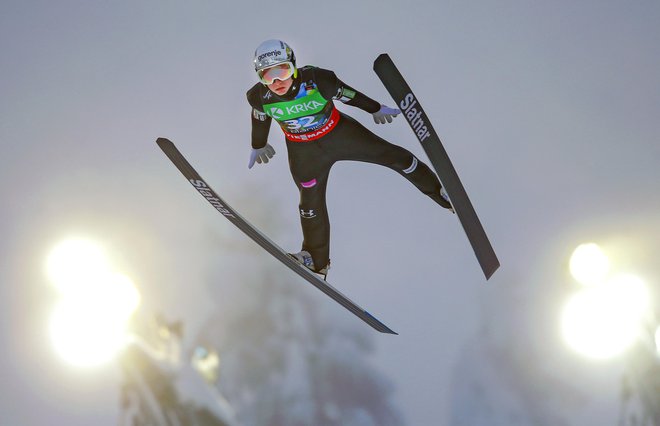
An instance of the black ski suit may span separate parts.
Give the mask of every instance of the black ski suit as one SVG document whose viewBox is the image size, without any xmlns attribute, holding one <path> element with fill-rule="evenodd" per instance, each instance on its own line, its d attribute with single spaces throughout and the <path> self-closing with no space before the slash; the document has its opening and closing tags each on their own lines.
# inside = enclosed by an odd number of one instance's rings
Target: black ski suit
<svg viewBox="0 0 660 426">
<path fill-rule="evenodd" d="M 440 195 L 441 185 L 436 175 L 410 152 L 375 135 L 351 117 L 338 111 L 332 101 L 337 100 L 370 113 L 379 112 L 380 104 L 345 84 L 331 71 L 308 66 L 298 69 L 291 89 L 284 96 L 279 96 L 269 90 L 265 85 L 258 83 L 247 92 L 248 101 L 252 107 L 252 147 L 258 149 L 266 146 L 271 121 L 274 117 L 285 134 L 290 170 L 300 193 L 299 209 L 304 240 L 301 247 L 310 253 L 318 270 L 329 264 L 330 225 L 326 205 L 326 188 L 330 169 L 335 162 L 343 160 L 360 161 L 382 165 L 393 169 L 411 182 L 422 192 L 444 207 L 450 206 Z"/>
</svg>

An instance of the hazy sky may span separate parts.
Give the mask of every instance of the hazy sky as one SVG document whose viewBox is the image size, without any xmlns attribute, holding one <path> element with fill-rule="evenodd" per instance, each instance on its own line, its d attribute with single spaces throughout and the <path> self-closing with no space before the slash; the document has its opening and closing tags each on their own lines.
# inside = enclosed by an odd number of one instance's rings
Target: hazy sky
<svg viewBox="0 0 660 426">
<path fill-rule="evenodd" d="M 262 217 L 254 209 L 276 209 L 280 222 L 277 243 L 294 251 L 300 244 L 296 190 L 290 178 L 281 133 L 273 126 L 270 141 L 278 152 L 272 163 L 248 170 L 250 123 L 245 91 L 257 81 L 251 65 L 253 49 L 265 38 L 282 38 L 294 47 L 299 63 L 333 69 L 342 80 L 384 104 L 393 104 L 371 67 L 378 54 L 388 52 L 421 101 L 445 145 L 503 265 L 487 284 L 458 222 L 390 169 L 356 163 L 337 164 L 327 190 L 332 226 L 332 272 L 329 281 L 401 334 L 377 337 L 376 365 L 397 385 L 397 401 L 410 425 L 443 424 L 451 412 L 452 376 L 467 347 L 487 328 L 503 338 L 524 334 L 548 370 L 574 358 L 559 344 L 554 318 L 571 287 L 565 268 L 572 248 L 588 239 L 620 248 L 622 265 L 640 271 L 655 286 L 660 276 L 652 255 L 660 250 L 660 9 L 658 1 L 421 1 L 247 2 L 195 1 L 1 1 L 0 6 L 0 250 L 0 356 L 0 421 L 13 425 L 53 424 L 88 425 L 103 411 L 111 426 L 117 411 L 116 370 L 82 374 L 65 367 L 53 355 L 46 334 L 52 297 L 41 270 L 48 248 L 73 232 L 100 240 L 115 254 L 117 263 L 141 286 L 147 307 L 165 309 L 193 325 L 201 323 L 213 309 L 204 280 L 219 251 L 209 250 L 209 235 L 242 236 L 199 199 L 153 143 L 158 136 L 170 137 L 209 182 L 249 219 Z M 617 403 L 618 363 L 587 364 L 574 360 L 586 377 L 574 379 L 586 399 L 572 410 L 577 419 L 602 417 L 599 424 L 615 424 L 610 416 Z M 341 107 L 380 135 L 426 158 L 403 119 L 376 127 L 368 113 Z M 266 253 L 254 262 L 271 262 Z"/>
</svg>

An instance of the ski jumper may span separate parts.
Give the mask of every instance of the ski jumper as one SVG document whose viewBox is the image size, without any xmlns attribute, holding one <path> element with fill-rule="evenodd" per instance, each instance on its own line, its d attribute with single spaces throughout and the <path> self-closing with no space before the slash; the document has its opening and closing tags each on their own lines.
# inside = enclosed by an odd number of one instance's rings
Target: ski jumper
<svg viewBox="0 0 660 426">
<path fill-rule="evenodd" d="M 429 168 L 406 149 L 388 142 L 374 134 L 352 118 L 336 109 L 332 100 L 337 100 L 370 113 L 379 112 L 380 104 L 342 82 L 332 71 L 316 67 L 306 66 L 298 69 L 290 90 L 284 96 L 278 96 L 261 83 L 255 84 L 247 93 L 247 99 L 252 108 L 252 148 L 258 149 L 266 146 L 271 122 L 274 118 L 284 132 L 291 174 L 300 192 L 299 208 L 303 235 L 302 250 L 308 251 L 319 269 L 329 264 L 330 225 L 326 205 L 326 188 L 330 169 L 335 162 L 343 160 L 359 161 L 382 165 L 393 169 L 411 182 L 422 192 L 441 205 L 446 204 L 440 194 L 441 185 L 437 177 Z"/>
</svg>

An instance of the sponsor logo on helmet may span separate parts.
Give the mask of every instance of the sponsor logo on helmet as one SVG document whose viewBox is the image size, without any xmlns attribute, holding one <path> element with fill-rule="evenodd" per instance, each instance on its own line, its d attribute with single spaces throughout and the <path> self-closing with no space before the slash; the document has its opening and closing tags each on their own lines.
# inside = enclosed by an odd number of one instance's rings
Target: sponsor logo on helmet
<svg viewBox="0 0 660 426">
<path fill-rule="evenodd" d="M 274 50 L 276 51 L 272 51 L 264 53 L 258 56 L 257 60 L 260 61 L 264 59 L 264 58 L 271 57 L 281 56 L 282 54 L 282 52 L 278 50 Z"/>
</svg>

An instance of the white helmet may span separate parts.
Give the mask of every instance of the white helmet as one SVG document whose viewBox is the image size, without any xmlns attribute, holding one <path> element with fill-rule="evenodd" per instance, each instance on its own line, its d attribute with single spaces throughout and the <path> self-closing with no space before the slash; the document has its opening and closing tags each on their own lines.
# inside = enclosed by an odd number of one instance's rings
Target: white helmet
<svg viewBox="0 0 660 426">
<path fill-rule="evenodd" d="M 267 40 L 260 44 L 255 51 L 253 60 L 255 68 L 257 72 L 263 69 L 268 68 L 283 63 L 291 63 L 295 69 L 295 56 L 293 51 L 288 44 L 280 40 L 276 40 Z"/>
</svg>

